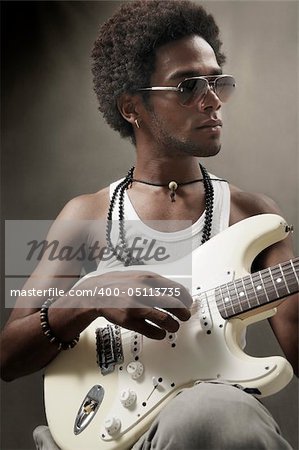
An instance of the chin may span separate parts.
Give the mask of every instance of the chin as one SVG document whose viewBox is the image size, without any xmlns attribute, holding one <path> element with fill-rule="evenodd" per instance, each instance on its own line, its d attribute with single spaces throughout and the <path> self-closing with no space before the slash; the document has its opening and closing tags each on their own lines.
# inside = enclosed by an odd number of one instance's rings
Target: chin
<svg viewBox="0 0 299 450">
<path fill-rule="evenodd" d="M 210 157 L 214 156 L 218 154 L 221 148 L 221 143 L 219 139 L 210 139 L 203 142 L 192 140 L 181 140 L 174 137 L 169 137 L 163 140 L 163 144 L 164 148 L 171 149 L 170 156 L 178 155 L 177 156 L 185 154 L 186 156 L 201 157 Z"/>
<path fill-rule="evenodd" d="M 192 151 L 192 156 L 201 157 L 211 157 L 215 156 L 220 152 L 221 148 L 221 144 L 219 143 L 216 145 L 210 145 L 197 147 L 193 153 Z"/>
<path fill-rule="evenodd" d="M 206 156 L 208 157 L 210 156 L 214 156 L 218 154 L 220 152 L 221 148 L 221 144 L 217 144 L 219 145 L 215 146 L 211 149 L 210 150 Z"/>
</svg>

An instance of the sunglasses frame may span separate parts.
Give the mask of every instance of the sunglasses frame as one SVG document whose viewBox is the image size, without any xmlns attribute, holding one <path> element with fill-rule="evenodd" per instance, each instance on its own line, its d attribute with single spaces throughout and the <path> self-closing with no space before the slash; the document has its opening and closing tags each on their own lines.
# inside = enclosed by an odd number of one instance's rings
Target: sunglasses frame
<svg viewBox="0 0 299 450">
<path fill-rule="evenodd" d="M 228 77 L 234 80 L 234 88 L 236 85 L 235 79 L 232 75 L 222 74 L 220 75 L 198 76 L 186 78 L 179 83 L 176 87 L 172 86 L 155 86 L 137 89 L 137 91 L 167 91 L 180 92 L 184 92 L 184 88 L 181 85 L 185 82 L 191 80 L 205 80 L 207 83 L 207 87 L 213 90 L 213 91 L 220 101 L 222 101 L 218 96 L 216 89 L 216 84 L 217 80 L 222 79 L 220 78 Z M 191 105 L 187 105 L 183 103 L 179 102 L 181 106 L 190 107 L 194 105 L 198 100 L 194 100 Z M 207 91 L 206 92 L 202 95 L 206 95 Z"/>
</svg>

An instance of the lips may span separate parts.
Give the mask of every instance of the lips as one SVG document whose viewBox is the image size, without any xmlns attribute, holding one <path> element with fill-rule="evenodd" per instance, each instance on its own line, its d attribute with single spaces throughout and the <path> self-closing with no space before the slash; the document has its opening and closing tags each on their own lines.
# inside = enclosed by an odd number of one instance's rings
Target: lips
<svg viewBox="0 0 299 450">
<path fill-rule="evenodd" d="M 223 123 L 221 120 L 217 119 L 218 120 L 210 120 L 203 122 L 200 126 L 196 127 L 200 129 L 206 128 L 209 128 L 222 127 Z"/>
</svg>

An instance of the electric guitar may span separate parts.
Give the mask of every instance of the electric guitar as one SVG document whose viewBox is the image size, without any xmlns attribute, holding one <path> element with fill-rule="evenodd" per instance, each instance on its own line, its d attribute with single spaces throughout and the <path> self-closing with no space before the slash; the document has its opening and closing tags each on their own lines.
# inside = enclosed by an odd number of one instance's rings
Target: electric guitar
<svg viewBox="0 0 299 450">
<path fill-rule="evenodd" d="M 148 427 L 163 406 L 183 388 L 192 386 L 196 383 L 214 380 L 241 385 L 254 394 L 261 397 L 276 393 L 288 384 L 293 374 L 290 364 L 280 356 L 261 358 L 252 357 L 242 351 L 242 342 L 247 325 L 275 314 L 275 307 L 285 297 L 299 291 L 299 257 L 256 273 L 249 274 L 252 261 L 261 250 L 286 237 L 289 228 L 284 220 L 278 215 L 266 214 L 249 218 L 230 227 L 192 252 L 192 271 L 190 276 L 172 276 L 190 288 L 193 299 L 191 319 L 182 323 L 177 333 L 168 333 L 163 341 L 152 340 L 132 331 L 123 329 L 98 317 L 81 335 L 78 345 L 73 349 L 60 353 L 46 369 L 44 386 L 46 414 L 51 433 L 60 448 L 64 450 L 90 450 L 103 449 L 112 450 L 129 448 Z M 174 271 L 174 263 L 150 266 L 150 270 L 170 278 Z M 129 266 L 130 270 L 144 270 L 145 266 Z M 183 274 L 187 259 L 180 262 Z M 99 275 L 95 272 L 87 276 Z"/>
</svg>

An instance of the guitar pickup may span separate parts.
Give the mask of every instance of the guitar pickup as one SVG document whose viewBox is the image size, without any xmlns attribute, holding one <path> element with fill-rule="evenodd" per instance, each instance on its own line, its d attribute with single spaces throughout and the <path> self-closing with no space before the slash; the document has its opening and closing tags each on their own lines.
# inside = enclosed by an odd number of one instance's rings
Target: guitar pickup
<svg viewBox="0 0 299 450">
<path fill-rule="evenodd" d="M 199 303 L 198 313 L 201 326 L 204 331 L 210 331 L 212 328 L 212 319 L 210 311 L 210 307 L 205 292 L 198 297 Z"/>
<path fill-rule="evenodd" d="M 89 424 L 96 414 L 99 407 L 103 400 L 104 396 L 104 391 L 103 387 L 99 385 L 94 385 L 87 394 L 82 403 L 80 407 L 76 416 L 74 427 L 74 434 L 77 435 L 81 433 Z"/>
<path fill-rule="evenodd" d="M 135 357 L 141 353 L 142 347 L 143 336 L 139 333 L 133 332 L 131 334 L 130 345 L 131 353 L 133 357 Z"/>
</svg>

